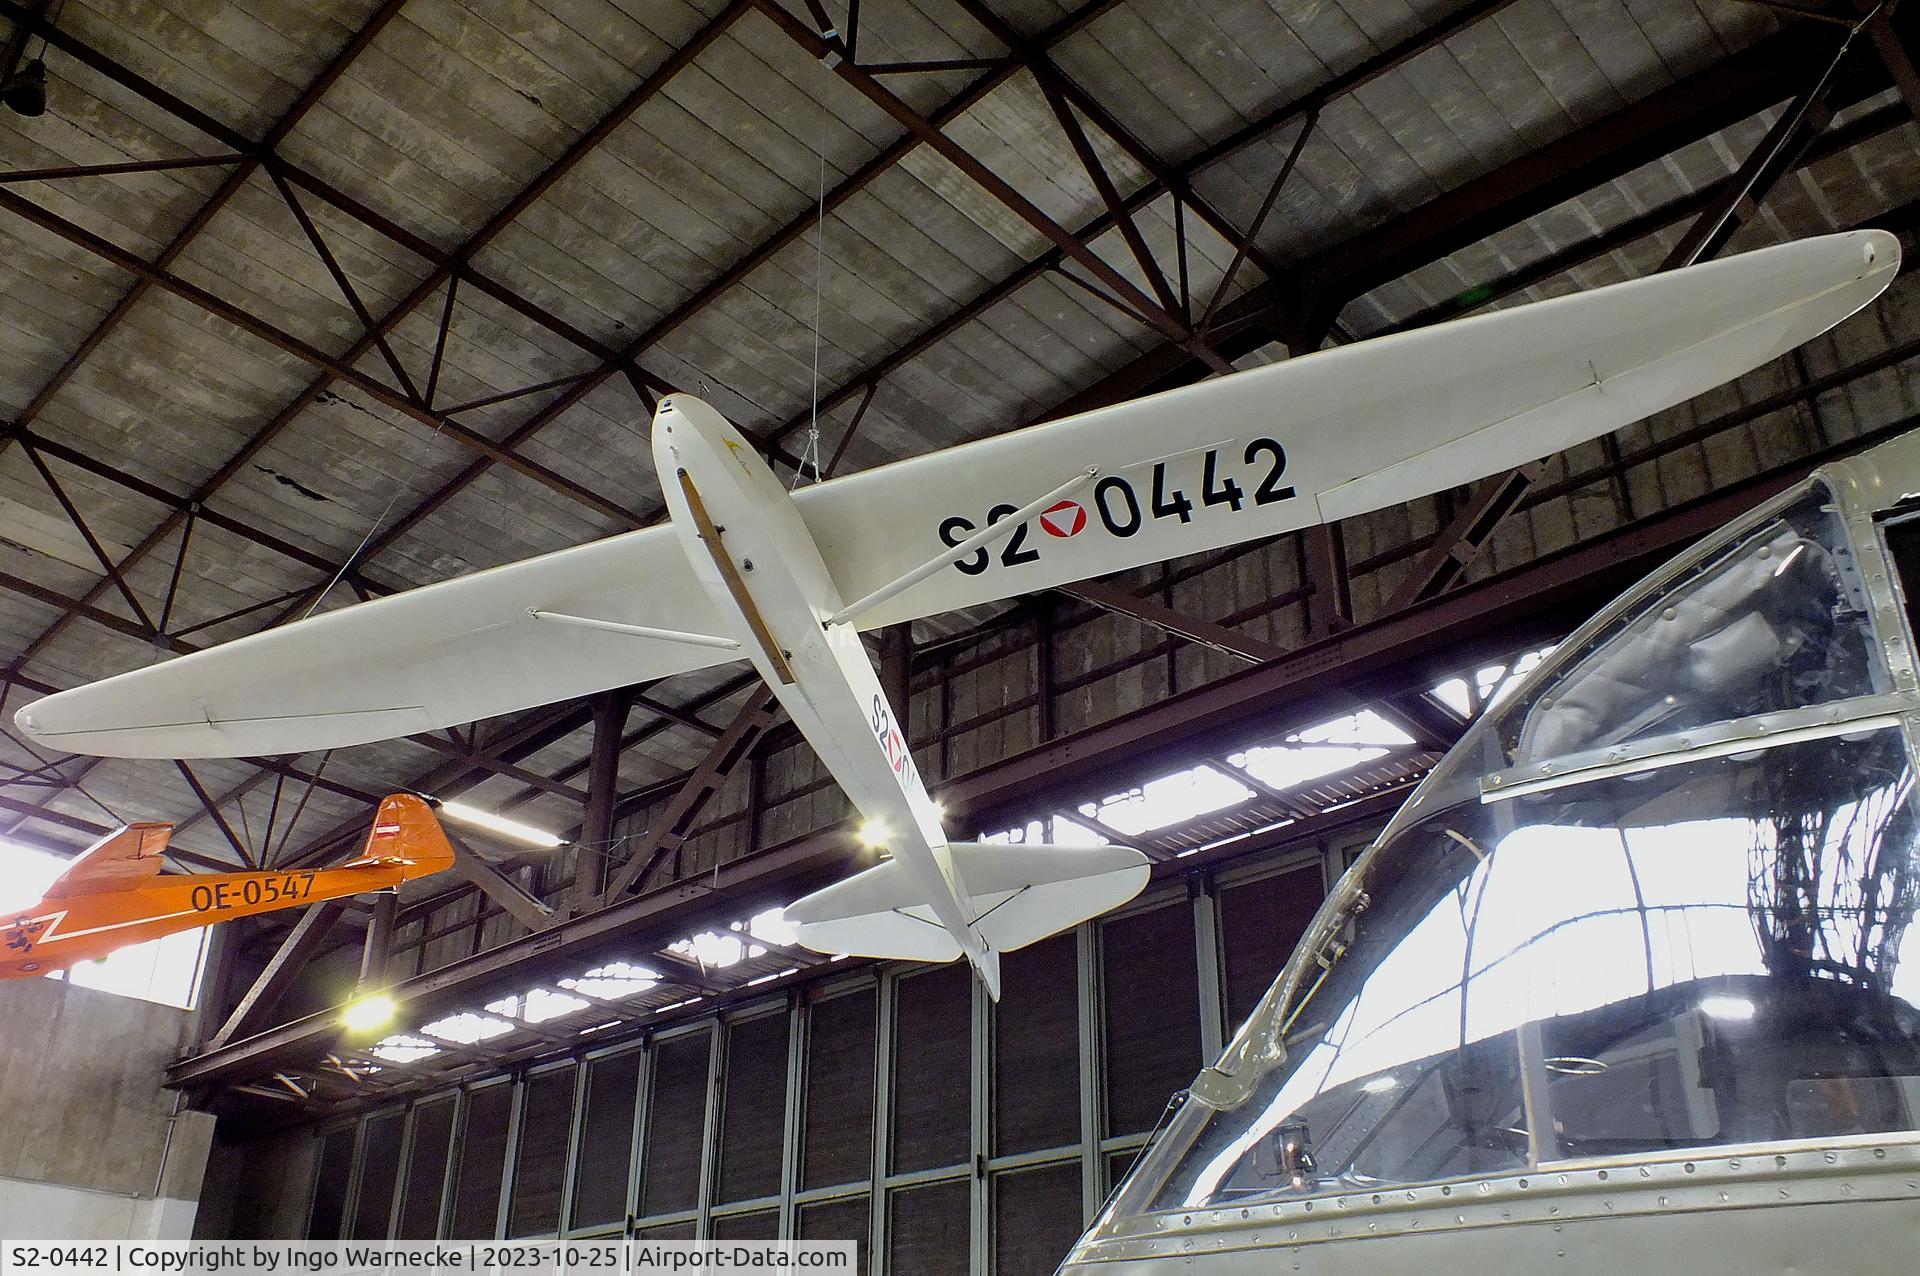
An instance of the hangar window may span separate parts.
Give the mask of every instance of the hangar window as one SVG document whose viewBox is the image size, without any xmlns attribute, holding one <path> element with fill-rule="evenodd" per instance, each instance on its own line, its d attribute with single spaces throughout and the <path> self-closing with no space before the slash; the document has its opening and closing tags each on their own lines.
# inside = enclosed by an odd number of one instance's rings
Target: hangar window
<svg viewBox="0 0 1920 1276">
<path fill-rule="evenodd" d="M 404 1126 L 402 1114 L 395 1112 L 370 1118 L 364 1125 L 359 1153 L 359 1178 L 349 1239 L 385 1239 L 388 1235 L 400 1165 L 400 1153 Z"/>
<path fill-rule="evenodd" d="M 515 1165 L 509 1235 L 516 1237 L 551 1234 L 558 1230 L 575 1088 L 575 1067 L 569 1064 L 533 1074 L 523 1086 L 523 1107 Z"/>
<path fill-rule="evenodd" d="M 471 1093 L 466 1104 L 463 1135 L 457 1166 L 449 1236 L 460 1238 L 490 1238 L 495 1236 L 514 1087 L 509 1082 L 480 1087 Z"/>
<path fill-rule="evenodd" d="M 822 1000 L 808 1007 L 806 1087 L 802 1136 L 800 1186 L 804 1191 L 869 1179 L 871 1168 L 875 1068 L 877 1049 L 877 994 L 871 986 Z"/>
<path fill-rule="evenodd" d="M 1202 1063 L 1197 958 L 1192 907 L 1183 897 L 1176 902 L 1101 922 L 1107 1133 L 1115 1136 L 1147 1132 L 1159 1122 L 1170 1097 L 1190 1079 Z"/>
<path fill-rule="evenodd" d="M 740 1020 L 727 1026 L 727 1046 L 719 1144 L 718 1201 L 735 1202 L 775 1195 L 779 1193 L 788 1068 L 788 1015 L 782 1011 Z"/>
<path fill-rule="evenodd" d="M 450 1096 L 422 1104 L 414 1110 L 412 1138 L 409 1148 L 407 1170 L 396 1236 L 403 1240 L 430 1240 L 435 1238 L 440 1216 L 447 1161 L 454 1126 L 455 1102 Z"/>
<path fill-rule="evenodd" d="M 709 1087 L 710 1031 L 700 1031 L 662 1041 L 653 1052 L 654 1067 L 650 1090 L 640 1211 L 645 1215 L 661 1215 L 694 1208 L 698 1202 Z"/>
<path fill-rule="evenodd" d="M 1289 734 L 1278 744 L 1252 748 L 1227 759 L 1233 765 L 1241 768 L 1269 787 L 1284 789 L 1388 755 L 1393 748 L 1414 744 L 1412 738 L 1370 709 Z"/>
<path fill-rule="evenodd" d="M 940 1168 L 965 1162 L 970 1151 L 971 1035 L 972 973 L 965 965 L 948 965 L 903 978 L 896 983 L 893 1075 L 897 1080 L 893 1099 L 892 1168 L 895 1174 Z"/>
<path fill-rule="evenodd" d="M 1165 776 L 1102 802 L 1081 805 L 1080 812 L 1121 833 L 1135 835 L 1174 824 L 1242 802 L 1254 795 L 1254 791 L 1222 770 L 1208 766 L 1198 766 Z"/>
<path fill-rule="evenodd" d="M 530 1024 L 538 1024 L 566 1016 L 587 1008 L 589 1003 L 581 998 L 543 988 L 536 987 L 524 993 L 511 996 L 488 1003 L 485 1008 L 490 1013 Z"/>
<path fill-rule="evenodd" d="M 1003 955 L 1003 995 L 993 1010 L 993 1155 L 1030 1153 L 1077 1143 L 1080 1136 L 1080 1062 L 1078 996 L 1079 972 L 1077 936 L 1069 932 Z"/>
<path fill-rule="evenodd" d="M 868 1239 L 870 1231 L 870 1198 L 863 1194 L 855 1196 L 798 1205 L 797 1240 L 842 1240 L 853 1238 L 856 1242 L 856 1262 L 854 1276 L 864 1276 L 868 1270 Z"/>
<path fill-rule="evenodd" d="M 412 1063 L 441 1053 L 440 1048 L 423 1038 L 406 1034 L 394 1034 L 377 1042 L 368 1052 L 374 1056 L 398 1064 Z"/>
<path fill-rule="evenodd" d="M 626 961 L 615 961 L 588 970 L 579 976 L 562 978 L 558 982 L 560 988 L 574 991 L 599 1000 L 618 1000 L 646 991 L 658 984 L 660 977 L 658 972 L 648 967 Z"/>
<path fill-rule="evenodd" d="M 911 1272 L 919 1276 L 966 1276 L 969 1270 L 969 1247 L 965 1242 L 970 1226 L 970 1183 L 962 1179 L 892 1191 L 889 1197 L 888 1272 Z"/>
<path fill-rule="evenodd" d="M 645 1054 L 631 1048 L 622 1053 L 590 1060 L 587 1065 L 586 1093 L 582 1109 L 570 1224 L 575 1229 L 596 1227 L 619 1222 L 626 1216 L 638 1085 Z"/>
<path fill-rule="evenodd" d="M 1219 893 L 1220 940 L 1226 1020 L 1230 1027 L 1245 1021 L 1298 943 L 1325 894 L 1321 866 L 1315 863 L 1297 869 L 1224 884 Z"/>
<path fill-rule="evenodd" d="M 993 1177 L 991 1188 L 993 1270 L 997 1273 L 1038 1272 L 1054 1271 L 1079 1235 L 1082 1214 L 1075 1206 L 1082 1194 L 1080 1163 L 1075 1161 L 1022 1170 L 1000 1172 Z"/>
<path fill-rule="evenodd" d="M 315 1189 L 309 1218 L 308 1233 L 309 1238 L 330 1240 L 340 1238 L 344 1217 L 357 1132 L 353 1125 L 332 1130 L 322 1140 L 315 1177 Z"/>
</svg>

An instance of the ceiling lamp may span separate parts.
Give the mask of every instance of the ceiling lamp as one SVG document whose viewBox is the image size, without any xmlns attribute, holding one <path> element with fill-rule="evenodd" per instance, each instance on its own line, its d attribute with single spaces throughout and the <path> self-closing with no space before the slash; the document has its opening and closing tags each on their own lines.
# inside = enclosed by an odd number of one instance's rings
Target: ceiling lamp
<svg viewBox="0 0 1920 1276">
<path fill-rule="evenodd" d="M 43 58 L 36 58 L 21 67 L 0 84 L 0 99 L 10 109 L 22 116 L 35 117 L 43 115 L 46 109 L 46 74 Z"/>
</svg>

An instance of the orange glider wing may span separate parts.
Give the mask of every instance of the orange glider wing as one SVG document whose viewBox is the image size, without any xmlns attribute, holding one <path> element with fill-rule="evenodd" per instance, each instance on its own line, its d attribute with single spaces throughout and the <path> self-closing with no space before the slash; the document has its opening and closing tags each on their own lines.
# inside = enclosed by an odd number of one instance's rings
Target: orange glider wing
<svg viewBox="0 0 1920 1276">
<path fill-rule="evenodd" d="M 135 823 L 108 835 L 82 853 L 64 873 L 51 884 L 44 896 L 48 901 L 131 889 L 146 884 L 160 873 L 163 855 L 169 844 L 172 825 L 167 823 Z"/>
</svg>

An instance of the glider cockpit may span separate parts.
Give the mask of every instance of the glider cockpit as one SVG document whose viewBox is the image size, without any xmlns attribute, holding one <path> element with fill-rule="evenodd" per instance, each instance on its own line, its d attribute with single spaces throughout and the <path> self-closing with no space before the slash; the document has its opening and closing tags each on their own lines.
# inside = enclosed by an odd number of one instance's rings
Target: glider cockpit
<svg viewBox="0 0 1920 1276">
<path fill-rule="evenodd" d="M 1075 1262 L 1151 1256 L 1189 1225 L 1205 1250 L 1326 1197 L 1380 1201 L 1414 1188 L 1599 1167 L 1716 1149 L 1783 1150 L 1848 1138 L 1915 1139 L 1920 1122 L 1920 698 L 1909 600 L 1920 595 L 1920 435 L 1909 435 L 1821 471 L 1649 578 L 1567 639 L 1471 729 L 1336 888 L 1286 969 L 1216 1065 L 1202 1073 L 1076 1252 Z"/>
</svg>

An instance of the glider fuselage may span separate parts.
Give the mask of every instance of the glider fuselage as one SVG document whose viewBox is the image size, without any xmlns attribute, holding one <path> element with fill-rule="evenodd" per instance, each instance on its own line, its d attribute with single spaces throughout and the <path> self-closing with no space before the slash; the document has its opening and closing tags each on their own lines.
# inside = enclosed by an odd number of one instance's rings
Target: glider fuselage
<svg viewBox="0 0 1920 1276">
<path fill-rule="evenodd" d="M 663 399 L 657 417 L 652 446 L 663 493 L 694 573 L 724 615 L 735 620 L 743 654 L 752 663 L 876 836 L 919 889 L 944 927 L 976 966 L 989 958 L 961 902 L 966 894 L 954 874 L 938 811 L 916 770 L 907 741 L 854 624 L 825 622 L 843 606 L 838 590 L 791 496 L 756 452 L 720 414 L 696 399 Z"/>
<path fill-rule="evenodd" d="M 153 877 L 145 884 L 102 893 L 48 898 L 19 914 L 0 916 L 0 980 L 41 975 L 102 957 L 121 948 L 219 922 L 392 887 L 417 874 L 400 862 L 320 870 L 193 874 Z"/>
<path fill-rule="evenodd" d="M 455 856 L 425 799 L 409 794 L 394 794 L 381 801 L 360 856 L 331 868 L 162 875 L 160 868 L 174 826 L 166 823 L 136 823 L 112 832 L 80 855 L 48 888 L 41 902 L 20 913 L 0 914 L 0 980 L 41 976 L 152 939 L 242 917 L 390 889 L 452 866 Z"/>
</svg>

